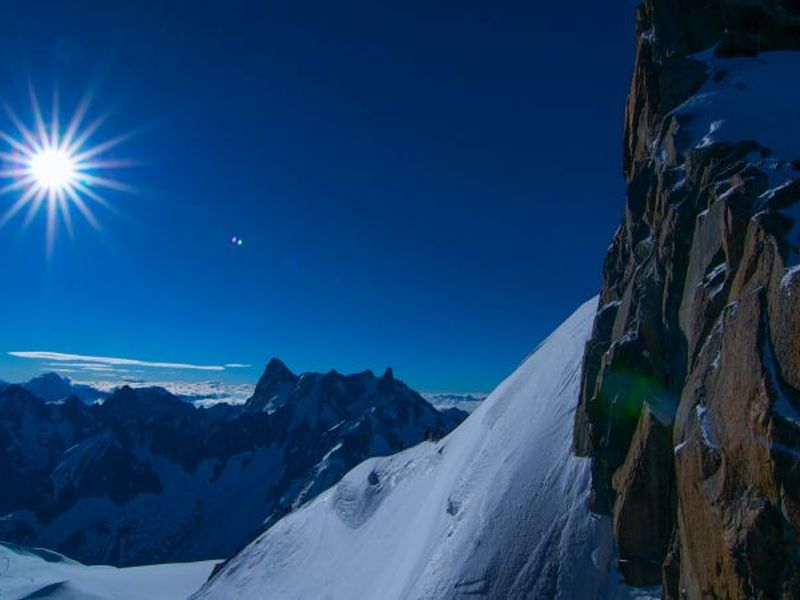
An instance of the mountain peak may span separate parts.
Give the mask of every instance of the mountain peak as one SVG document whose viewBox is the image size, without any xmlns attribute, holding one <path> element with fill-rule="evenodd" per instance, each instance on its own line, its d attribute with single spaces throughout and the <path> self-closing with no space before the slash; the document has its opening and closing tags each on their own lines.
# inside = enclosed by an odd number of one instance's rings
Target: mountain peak
<svg viewBox="0 0 800 600">
<path fill-rule="evenodd" d="M 287 367 L 285 363 L 276 357 L 272 357 L 269 361 L 262 376 L 261 380 L 266 378 L 272 380 L 287 380 L 296 378 L 293 372 Z"/>
<path fill-rule="evenodd" d="M 250 410 L 271 411 L 284 404 L 289 392 L 297 382 L 299 378 L 279 359 L 273 356 L 267 364 L 265 369 L 257 384 L 253 394 L 246 404 Z"/>
<path fill-rule="evenodd" d="M 23 385 L 27 390 L 42 399 L 48 401 L 61 400 L 73 394 L 73 386 L 69 379 L 54 372 L 47 372 L 32 379 Z"/>
<path fill-rule="evenodd" d="M 35 382 L 39 381 L 44 382 L 60 382 L 68 384 L 71 383 L 70 378 L 61 375 L 53 371 L 49 371 L 51 372 L 46 372 L 31 379 L 30 382 Z"/>
</svg>

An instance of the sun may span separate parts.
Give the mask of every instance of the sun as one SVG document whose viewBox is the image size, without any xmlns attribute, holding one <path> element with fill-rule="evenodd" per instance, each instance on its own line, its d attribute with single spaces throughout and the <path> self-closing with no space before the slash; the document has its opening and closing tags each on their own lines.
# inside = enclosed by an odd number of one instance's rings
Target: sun
<svg viewBox="0 0 800 600">
<path fill-rule="evenodd" d="M 132 192 L 132 187 L 114 178 L 108 172 L 134 165 L 131 161 L 105 157 L 131 134 L 117 136 L 98 143 L 93 140 L 105 119 L 101 116 L 85 123 L 91 97 L 86 96 L 78 105 L 65 128 L 60 123 L 58 96 L 54 94 L 50 120 L 46 122 L 35 93 L 29 88 L 30 103 L 33 125 L 28 127 L 9 106 L 5 106 L 6 113 L 16 130 L 16 136 L 0 129 L 0 139 L 9 147 L 0 154 L 3 165 L 0 169 L 0 179 L 12 180 L 0 189 L 0 196 L 17 195 L 11 204 L 0 217 L 0 229 L 24 210 L 26 228 L 42 210 L 46 215 L 46 232 L 48 255 L 52 250 L 58 224 L 62 222 L 69 234 L 73 235 L 72 210 L 77 210 L 93 228 L 100 228 L 93 211 L 94 205 L 110 206 L 100 191 L 104 189 Z"/>
<path fill-rule="evenodd" d="M 36 185 L 49 191 L 66 191 L 74 182 L 77 176 L 77 171 L 74 157 L 67 152 L 60 149 L 46 149 L 30 157 L 29 166 L 30 175 L 35 179 Z"/>
</svg>

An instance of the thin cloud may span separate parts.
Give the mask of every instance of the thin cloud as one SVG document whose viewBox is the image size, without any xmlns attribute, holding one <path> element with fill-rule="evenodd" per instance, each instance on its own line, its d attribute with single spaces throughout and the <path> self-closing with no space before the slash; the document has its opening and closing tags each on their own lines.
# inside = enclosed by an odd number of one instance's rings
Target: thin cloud
<svg viewBox="0 0 800 600">
<path fill-rule="evenodd" d="M 249 368 L 253 366 L 250 364 L 230 363 L 228 363 L 224 365 L 225 368 L 238 369 L 245 368 Z"/>
<path fill-rule="evenodd" d="M 146 361 L 135 359 L 84 355 L 45 351 L 12 351 L 7 354 L 20 358 L 61 362 L 74 362 L 88 363 L 92 365 L 125 366 L 133 366 L 155 368 L 209 371 L 225 371 L 226 367 L 233 368 L 229 365 L 198 365 L 186 363 L 181 363 Z"/>
<path fill-rule="evenodd" d="M 46 367 L 58 368 L 62 369 L 66 367 L 78 370 L 78 369 L 119 372 L 123 371 L 123 369 L 108 365 L 99 363 L 75 362 L 76 363 L 66 362 L 48 362 L 44 363 Z"/>
</svg>

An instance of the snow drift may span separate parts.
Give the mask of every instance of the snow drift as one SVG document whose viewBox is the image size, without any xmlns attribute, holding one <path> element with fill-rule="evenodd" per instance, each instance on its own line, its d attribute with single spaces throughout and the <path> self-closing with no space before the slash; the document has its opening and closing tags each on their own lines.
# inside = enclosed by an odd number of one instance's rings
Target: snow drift
<svg viewBox="0 0 800 600">
<path fill-rule="evenodd" d="M 455 431 L 437 443 L 425 443 L 390 457 L 369 459 L 352 470 L 336 485 L 303 508 L 285 517 L 229 561 L 219 574 L 194 596 L 197 600 L 218 598 L 333 599 L 373 598 L 392 599 L 438 599 L 477 595 L 498 598 L 599 598 L 618 593 L 607 589 L 613 544 L 609 519 L 591 515 L 585 505 L 590 486 L 589 461 L 571 454 L 573 415 L 577 404 L 583 348 L 591 332 L 597 299 L 585 303 L 561 326 Z"/>
</svg>

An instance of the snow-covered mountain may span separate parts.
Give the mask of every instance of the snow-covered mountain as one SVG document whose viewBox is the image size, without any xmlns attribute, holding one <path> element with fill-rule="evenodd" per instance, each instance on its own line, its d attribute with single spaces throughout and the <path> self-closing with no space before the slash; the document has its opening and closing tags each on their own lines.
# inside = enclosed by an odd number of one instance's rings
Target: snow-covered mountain
<svg viewBox="0 0 800 600">
<path fill-rule="evenodd" d="M 72 382 L 69 378 L 54 372 L 46 372 L 20 385 L 36 396 L 46 401 L 56 401 L 65 399 L 74 395 L 84 402 L 91 403 L 106 398 L 108 394 L 89 385 Z"/>
<path fill-rule="evenodd" d="M 201 585 L 211 572 L 216 562 L 209 561 L 122 568 L 103 566 L 86 566 L 49 550 L 25 548 L 11 544 L 0 543 L 0 598 L 7 600 L 20 600 L 38 598 L 65 600 L 92 600 L 97 599 L 130 600 L 183 600 Z"/>
<path fill-rule="evenodd" d="M 280 600 L 378 598 L 383 600 L 436 599 L 476 596 L 495 598 L 581 598 L 620 597 L 625 590 L 616 586 L 616 573 L 610 569 L 613 548 L 610 518 L 591 516 L 587 504 L 590 487 L 590 461 L 576 457 L 571 452 L 573 419 L 578 397 L 582 354 L 592 328 L 597 299 L 587 302 L 531 356 L 455 431 L 438 442 L 427 442 L 390 457 L 369 459 L 352 470 L 336 485 L 299 510 L 285 517 L 235 556 L 196 596 L 195 600 L 264 597 L 264 590 Z"/>
<path fill-rule="evenodd" d="M 74 397 L 58 402 L 46 402 L 19 386 L 8 386 L 0 395 L 0 538 L 24 545 L 51 548 L 86 563 L 128 565 L 228 557 L 261 529 L 311 499 L 338 480 L 349 469 L 370 456 L 394 453 L 428 438 L 437 439 L 452 430 L 462 419 L 456 415 L 440 413 L 388 371 L 381 378 L 367 372 L 351 375 L 306 373 L 297 377 L 278 360 L 272 360 L 247 406 L 220 405 L 206 409 L 194 407 L 160 388 L 120 388 L 101 404 L 88 405 Z M 286 394 L 263 411 L 261 391 L 278 386 Z"/>
</svg>

